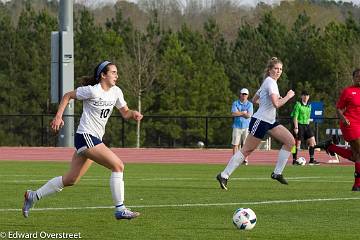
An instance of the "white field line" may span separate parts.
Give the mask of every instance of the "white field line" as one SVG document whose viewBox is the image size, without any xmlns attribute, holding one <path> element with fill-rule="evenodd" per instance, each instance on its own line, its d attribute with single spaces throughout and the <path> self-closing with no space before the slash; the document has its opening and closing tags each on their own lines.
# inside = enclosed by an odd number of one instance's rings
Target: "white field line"
<svg viewBox="0 0 360 240">
<path fill-rule="evenodd" d="M 130 177 L 126 179 L 139 180 L 145 181 L 158 180 L 200 180 L 205 178 L 180 177 L 163 177 L 143 178 Z M 3 178 L 16 177 L 25 177 L 23 178 L 34 177 L 51 178 L 55 176 L 53 175 L 27 175 L 7 174 L 0 174 L 0 178 L 5 177 Z M 342 178 L 347 176 L 337 175 L 330 175 L 328 176 L 305 176 L 291 177 L 287 177 L 287 179 L 303 179 L 328 178 Z M 231 180 L 247 180 L 252 179 L 250 180 L 257 179 L 270 179 L 270 175 L 269 178 L 267 177 L 231 177 Z M 84 176 L 80 179 L 85 180 L 95 180 L 108 179 L 108 177 L 110 177 L 110 173 L 109 176 L 102 177 L 103 176 Z"/>
<path fill-rule="evenodd" d="M 200 181 L 209 180 L 209 178 L 173 178 L 167 177 L 163 178 L 159 177 L 161 178 L 126 178 L 126 180 L 147 181 Z M 327 179 L 327 181 L 336 182 L 343 182 L 343 181 L 335 181 L 332 179 L 339 178 L 347 178 L 347 176 L 329 176 L 323 177 L 313 176 L 310 176 L 306 177 L 288 177 L 285 179 L 296 181 L 300 181 L 309 179 L 312 180 L 312 178 L 316 182 L 323 182 L 319 179 Z M 1 183 L 19 183 L 40 182 L 46 182 L 52 178 L 52 177 L 47 178 L 49 179 L 34 179 L 12 180 L 2 180 Z M 241 181 L 245 180 L 245 181 L 249 180 L 254 181 L 262 180 L 266 180 L 271 179 L 267 177 L 247 178 L 246 177 L 242 178 L 235 177 L 230 179 L 232 181 L 237 181 L 241 180 Z M 109 177 L 99 178 L 94 178 L 84 177 L 79 181 L 109 181 Z M 349 181 L 345 181 L 344 182 L 348 182 Z M 213 180 L 213 178 L 210 179 Z"/>
<path fill-rule="evenodd" d="M 245 205 L 263 205 L 272 204 L 295 203 L 305 203 L 336 201 L 360 200 L 360 197 L 352 197 L 350 198 L 328 198 L 306 199 L 280 200 L 265 201 L 251 202 L 240 202 L 218 203 L 197 203 L 171 204 L 149 205 L 133 205 L 127 207 L 134 208 L 171 208 L 192 207 L 204 207 L 225 206 L 229 206 L 238 205 L 236 206 Z M 111 209 L 115 207 L 111 206 L 94 206 L 92 207 L 70 207 L 48 208 L 33 208 L 32 211 L 46 211 L 77 210 L 100 209 Z M 21 209 L 13 209 L 10 208 L 6 209 L 0 209 L 0 213 L 1 212 L 21 211 Z"/>
<path fill-rule="evenodd" d="M 292 180 L 292 182 L 305 182 L 303 183 L 307 182 L 320 183 L 326 182 L 324 183 L 345 183 L 354 182 L 354 180 L 333 180 L 329 179 L 331 180 L 313 180 L 309 181 L 303 180 Z"/>
</svg>

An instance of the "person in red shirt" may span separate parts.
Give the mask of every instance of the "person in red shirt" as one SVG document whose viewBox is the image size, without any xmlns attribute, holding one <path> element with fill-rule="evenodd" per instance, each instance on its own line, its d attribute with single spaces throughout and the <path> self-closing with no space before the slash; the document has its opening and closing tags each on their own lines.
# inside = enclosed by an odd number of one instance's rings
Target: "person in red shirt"
<svg viewBox="0 0 360 240">
<path fill-rule="evenodd" d="M 342 92 L 336 106 L 336 110 L 338 115 L 340 119 L 340 127 L 345 141 L 349 142 L 350 146 L 350 149 L 335 145 L 333 141 L 329 140 L 316 146 L 323 148 L 330 154 L 336 153 L 341 156 L 355 163 L 355 171 L 354 175 L 355 179 L 352 191 L 360 191 L 360 68 L 358 68 L 353 71 L 353 85 L 345 88 Z"/>
</svg>

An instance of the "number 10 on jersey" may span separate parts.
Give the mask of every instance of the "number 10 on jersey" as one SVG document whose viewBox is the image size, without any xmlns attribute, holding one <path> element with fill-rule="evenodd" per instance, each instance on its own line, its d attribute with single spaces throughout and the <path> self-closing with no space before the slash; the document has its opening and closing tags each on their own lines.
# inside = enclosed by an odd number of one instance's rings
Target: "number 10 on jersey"
<svg viewBox="0 0 360 240">
<path fill-rule="evenodd" d="M 100 114 L 100 118 L 107 118 L 110 111 L 110 109 L 102 109 Z"/>
</svg>

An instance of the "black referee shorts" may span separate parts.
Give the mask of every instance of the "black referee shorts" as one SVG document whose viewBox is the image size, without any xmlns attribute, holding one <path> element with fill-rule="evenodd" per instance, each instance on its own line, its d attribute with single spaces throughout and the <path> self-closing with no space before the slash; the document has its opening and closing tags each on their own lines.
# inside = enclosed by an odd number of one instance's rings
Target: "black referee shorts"
<svg viewBox="0 0 360 240">
<path fill-rule="evenodd" d="M 298 124 L 298 132 L 297 136 L 295 133 L 294 135 L 296 138 L 297 139 L 301 141 L 305 141 L 310 138 L 313 137 L 314 137 L 314 133 L 309 124 Z"/>
</svg>

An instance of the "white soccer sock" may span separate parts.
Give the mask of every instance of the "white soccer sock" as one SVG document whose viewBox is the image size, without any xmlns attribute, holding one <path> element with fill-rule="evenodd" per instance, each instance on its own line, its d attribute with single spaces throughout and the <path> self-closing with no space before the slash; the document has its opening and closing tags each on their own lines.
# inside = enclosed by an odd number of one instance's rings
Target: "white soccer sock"
<svg viewBox="0 0 360 240">
<path fill-rule="evenodd" d="M 235 170 L 235 169 L 239 167 L 242 162 L 243 162 L 245 157 L 244 156 L 241 152 L 242 151 L 237 151 L 232 157 L 228 163 L 226 167 L 222 173 L 221 171 L 221 177 L 228 179 L 230 176 Z"/>
<path fill-rule="evenodd" d="M 55 177 L 50 180 L 36 191 L 36 196 L 34 196 L 33 200 L 35 201 L 40 200 L 40 199 L 55 193 L 58 192 L 62 191 L 62 190 L 64 187 L 62 179 L 62 176 L 57 176 L 59 177 Z"/>
<path fill-rule="evenodd" d="M 291 153 L 292 152 L 287 151 L 282 148 L 281 148 L 279 152 L 278 159 L 275 168 L 274 173 L 277 174 L 282 174 L 283 171 L 285 167 L 289 157 Z"/>
<path fill-rule="evenodd" d="M 110 186 L 112 194 L 113 201 L 115 206 L 117 210 L 122 210 L 124 207 L 123 203 L 124 201 L 124 189 L 123 172 L 112 172 L 110 179 Z"/>
</svg>

